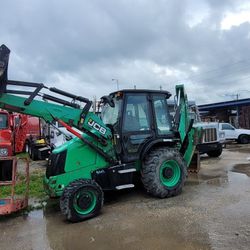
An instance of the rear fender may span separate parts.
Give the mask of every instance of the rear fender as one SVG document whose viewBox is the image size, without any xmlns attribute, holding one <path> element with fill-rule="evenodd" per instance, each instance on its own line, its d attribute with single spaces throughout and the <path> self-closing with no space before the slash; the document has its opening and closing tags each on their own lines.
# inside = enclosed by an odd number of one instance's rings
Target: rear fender
<svg viewBox="0 0 250 250">
<path fill-rule="evenodd" d="M 158 139 L 156 140 L 155 140 L 145 145 L 141 152 L 140 159 L 141 160 L 143 160 L 149 151 L 153 149 L 153 148 L 165 146 L 163 147 L 174 147 L 176 145 L 176 141 L 175 141 L 172 139 Z"/>
</svg>

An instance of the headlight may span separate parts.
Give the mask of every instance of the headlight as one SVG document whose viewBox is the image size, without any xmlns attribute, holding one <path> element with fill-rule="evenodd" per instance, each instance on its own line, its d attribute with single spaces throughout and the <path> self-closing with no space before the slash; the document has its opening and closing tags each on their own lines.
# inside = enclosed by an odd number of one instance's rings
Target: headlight
<svg viewBox="0 0 250 250">
<path fill-rule="evenodd" d="M 6 148 L 0 148 L 0 157 L 3 157 L 8 156 L 8 149 Z"/>
</svg>

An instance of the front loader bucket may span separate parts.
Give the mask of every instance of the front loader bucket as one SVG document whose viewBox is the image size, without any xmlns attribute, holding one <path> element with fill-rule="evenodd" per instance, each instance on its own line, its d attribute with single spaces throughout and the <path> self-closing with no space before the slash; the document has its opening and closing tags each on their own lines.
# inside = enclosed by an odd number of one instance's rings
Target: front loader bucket
<svg viewBox="0 0 250 250">
<path fill-rule="evenodd" d="M 191 162 L 188 169 L 188 172 L 194 173 L 198 173 L 200 169 L 200 156 L 199 151 L 196 150 L 193 155 Z"/>
<path fill-rule="evenodd" d="M 0 48 L 0 94 L 4 93 L 6 90 L 6 86 L 8 79 L 7 70 L 8 72 L 8 66 L 10 51 L 5 45 L 1 45 Z"/>
</svg>

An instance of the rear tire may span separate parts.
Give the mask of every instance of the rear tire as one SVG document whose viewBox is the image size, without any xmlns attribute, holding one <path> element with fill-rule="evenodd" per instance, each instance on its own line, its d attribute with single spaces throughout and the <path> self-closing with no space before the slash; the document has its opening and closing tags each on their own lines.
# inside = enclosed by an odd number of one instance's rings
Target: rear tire
<svg viewBox="0 0 250 250">
<path fill-rule="evenodd" d="M 34 162 L 35 161 L 38 159 L 37 151 L 33 146 L 31 149 L 31 158 Z"/>
<path fill-rule="evenodd" d="M 94 217 L 98 215 L 103 205 L 104 197 L 103 192 L 100 186 L 93 180 L 80 179 L 72 182 L 65 188 L 62 195 L 60 199 L 60 207 L 61 211 L 66 217 L 66 219 L 72 222 L 77 222 L 85 220 Z"/>
<path fill-rule="evenodd" d="M 249 137 L 246 135 L 240 135 L 238 141 L 240 142 L 238 143 L 244 144 L 248 144 L 249 142 Z"/>
<path fill-rule="evenodd" d="M 163 198 L 175 196 L 181 193 L 187 174 L 186 164 L 184 162 L 179 152 L 173 149 L 161 147 L 152 150 L 146 157 L 143 163 L 142 169 L 141 171 L 142 181 L 145 188 L 151 195 L 161 198 Z"/>
</svg>

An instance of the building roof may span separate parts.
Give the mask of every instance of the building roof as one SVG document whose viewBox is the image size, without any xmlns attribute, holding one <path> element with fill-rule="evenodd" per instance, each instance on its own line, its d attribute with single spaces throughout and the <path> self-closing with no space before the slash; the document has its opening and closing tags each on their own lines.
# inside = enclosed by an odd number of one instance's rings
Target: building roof
<svg viewBox="0 0 250 250">
<path fill-rule="evenodd" d="M 233 108 L 243 106 L 250 106 L 250 98 L 245 98 L 247 99 L 242 99 L 230 101 L 214 103 L 201 105 L 198 105 L 199 110 L 202 111 L 207 111 L 216 109 Z"/>
</svg>

